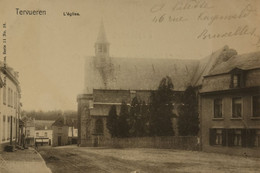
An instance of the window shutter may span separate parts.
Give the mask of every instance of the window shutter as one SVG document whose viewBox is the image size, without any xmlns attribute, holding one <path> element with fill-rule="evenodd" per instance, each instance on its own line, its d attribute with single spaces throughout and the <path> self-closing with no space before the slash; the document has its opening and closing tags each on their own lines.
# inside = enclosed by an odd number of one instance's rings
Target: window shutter
<svg viewBox="0 0 260 173">
<path fill-rule="evenodd" d="M 249 129 L 248 132 L 248 147 L 254 147 L 255 138 L 256 134 L 256 130 L 254 129 Z"/>
<path fill-rule="evenodd" d="M 231 88 L 235 87 L 233 85 L 233 75 L 232 73 L 230 80 L 230 88 Z"/>
<path fill-rule="evenodd" d="M 222 146 L 226 146 L 227 142 L 226 140 L 227 136 L 227 130 L 226 129 L 222 129 Z"/>
<path fill-rule="evenodd" d="M 248 136 L 247 131 L 246 129 L 242 129 L 241 132 L 241 137 L 242 147 L 247 147 Z"/>
<path fill-rule="evenodd" d="M 215 145 L 216 135 L 216 129 L 209 129 L 209 144 L 211 145 Z"/>
<path fill-rule="evenodd" d="M 228 146 L 233 146 L 234 144 L 234 129 L 228 129 Z"/>
</svg>

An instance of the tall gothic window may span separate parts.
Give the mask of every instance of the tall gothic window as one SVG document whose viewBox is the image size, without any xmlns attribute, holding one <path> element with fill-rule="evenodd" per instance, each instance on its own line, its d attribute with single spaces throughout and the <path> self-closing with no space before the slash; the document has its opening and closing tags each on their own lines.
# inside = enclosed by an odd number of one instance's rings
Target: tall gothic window
<svg viewBox="0 0 260 173">
<path fill-rule="evenodd" d="M 97 119 L 95 123 L 95 132 L 98 134 L 103 134 L 104 128 L 103 124 L 103 120 L 101 119 Z"/>
</svg>

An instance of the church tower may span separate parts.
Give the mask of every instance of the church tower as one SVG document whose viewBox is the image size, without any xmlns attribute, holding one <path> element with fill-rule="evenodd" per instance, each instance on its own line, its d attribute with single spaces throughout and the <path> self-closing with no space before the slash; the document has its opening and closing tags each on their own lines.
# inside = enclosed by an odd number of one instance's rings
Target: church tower
<svg viewBox="0 0 260 173">
<path fill-rule="evenodd" d="M 103 88 L 107 88 L 109 83 L 113 77 L 114 68 L 112 63 L 111 58 L 109 55 L 109 49 L 110 45 L 107 39 L 104 27 L 103 21 L 102 20 L 100 27 L 97 39 L 95 43 L 95 53 L 94 62 L 95 70 L 98 71 L 99 74 L 101 78 L 101 83 L 103 84 L 99 85 Z M 96 80 L 95 82 L 97 82 Z"/>
<path fill-rule="evenodd" d="M 96 57 L 103 58 L 109 57 L 109 45 L 110 45 L 108 41 L 107 40 L 105 31 L 103 22 L 102 20 L 100 27 L 97 39 L 95 45 L 95 53 Z"/>
</svg>

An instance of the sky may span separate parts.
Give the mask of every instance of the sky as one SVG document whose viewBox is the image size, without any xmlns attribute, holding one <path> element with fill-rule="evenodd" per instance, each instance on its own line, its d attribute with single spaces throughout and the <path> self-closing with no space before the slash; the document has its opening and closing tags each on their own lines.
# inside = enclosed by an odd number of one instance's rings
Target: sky
<svg viewBox="0 0 260 173">
<path fill-rule="evenodd" d="M 67 0 L 29 0 L 21 2 L 12 0 L 0 0 L 0 32 L 3 32 L 2 24 L 7 23 L 7 64 L 19 72 L 19 79 L 21 87 L 21 100 L 24 110 L 77 110 L 77 104 L 76 98 L 84 89 L 84 58 L 94 55 L 94 46 L 101 21 L 103 20 L 108 41 L 110 42 L 110 55 L 115 57 L 162 58 L 193 59 L 200 59 L 227 45 L 231 48 L 236 49 L 239 54 L 251 52 L 260 51 L 260 17 L 259 13 L 260 1 L 256 0 L 185 0 L 181 1 L 177 0 L 160 1 L 156 0 Z M 17 9 L 22 10 L 45 10 L 47 14 L 42 16 L 38 15 L 33 16 L 17 14 Z M 63 16 L 67 12 L 78 12 L 81 16 Z M 222 38 L 216 38 L 215 34 L 219 34 Z M 1 62 L 3 58 L 1 53 Z"/>
</svg>

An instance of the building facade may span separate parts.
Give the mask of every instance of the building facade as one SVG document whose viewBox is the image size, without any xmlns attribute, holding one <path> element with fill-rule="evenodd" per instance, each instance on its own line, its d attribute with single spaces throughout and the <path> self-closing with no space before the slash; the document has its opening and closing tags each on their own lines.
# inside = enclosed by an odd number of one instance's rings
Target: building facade
<svg viewBox="0 0 260 173">
<path fill-rule="evenodd" d="M 24 123 L 25 135 L 25 142 L 26 146 L 34 146 L 35 142 L 35 119 L 30 118 L 26 117 L 25 117 L 22 119 Z"/>
<path fill-rule="evenodd" d="M 201 128 L 202 150 L 210 152 L 219 152 L 229 154 L 234 154 L 260 157 L 260 52 L 238 56 L 234 56 L 224 62 L 225 63 L 217 67 L 204 77 L 203 83 L 200 92 L 200 118 Z"/>
<path fill-rule="evenodd" d="M 51 129 L 52 127 L 52 146 L 61 146 L 65 145 L 76 144 L 77 143 L 78 133 L 77 125 L 77 120 L 74 118 L 64 116 L 59 118 L 53 123 Z"/>
<path fill-rule="evenodd" d="M 136 97 L 140 101 L 144 101 L 148 104 L 151 93 L 155 90 L 157 90 L 160 82 L 164 77 L 169 76 L 172 80 L 174 84 L 174 90 L 177 92 L 183 92 L 189 84 L 191 86 L 191 80 L 194 75 L 199 64 L 199 61 L 195 60 L 165 59 L 131 58 L 110 57 L 110 44 L 107 40 L 103 23 L 101 25 L 95 45 L 95 56 L 89 57 L 86 58 L 85 69 L 85 84 L 83 93 L 79 95 L 77 99 L 78 103 L 78 125 L 79 133 L 78 142 L 79 146 L 97 146 L 100 140 L 110 139 L 110 135 L 108 130 L 106 127 L 106 120 L 111 106 L 115 104 L 118 114 L 123 100 L 129 107 L 133 98 Z"/>
<path fill-rule="evenodd" d="M 0 89 L 0 144 L 1 148 L 2 148 L 7 145 L 13 145 L 16 143 L 18 143 L 21 138 L 21 134 L 19 128 L 19 120 L 21 119 L 20 110 L 20 104 L 21 92 L 19 83 L 18 78 L 18 72 L 14 71 L 10 66 L 5 67 L 0 61 L 0 76 L 1 80 Z"/>
<path fill-rule="evenodd" d="M 42 130 L 35 130 L 35 143 L 37 143 L 37 145 L 52 145 L 52 143 L 53 133 L 52 135 L 53 130 L 49 129 L 44 129 Z"/>
<path fill-rule="evenodd" d="M 52 145 L 53 136 L 52 125 L 55 122 L 51 120 L 35 120 L 35 134 L 34 132 L 35 144 L 36 142 L 38 146 L 41 145 Z"/>
</svg>

